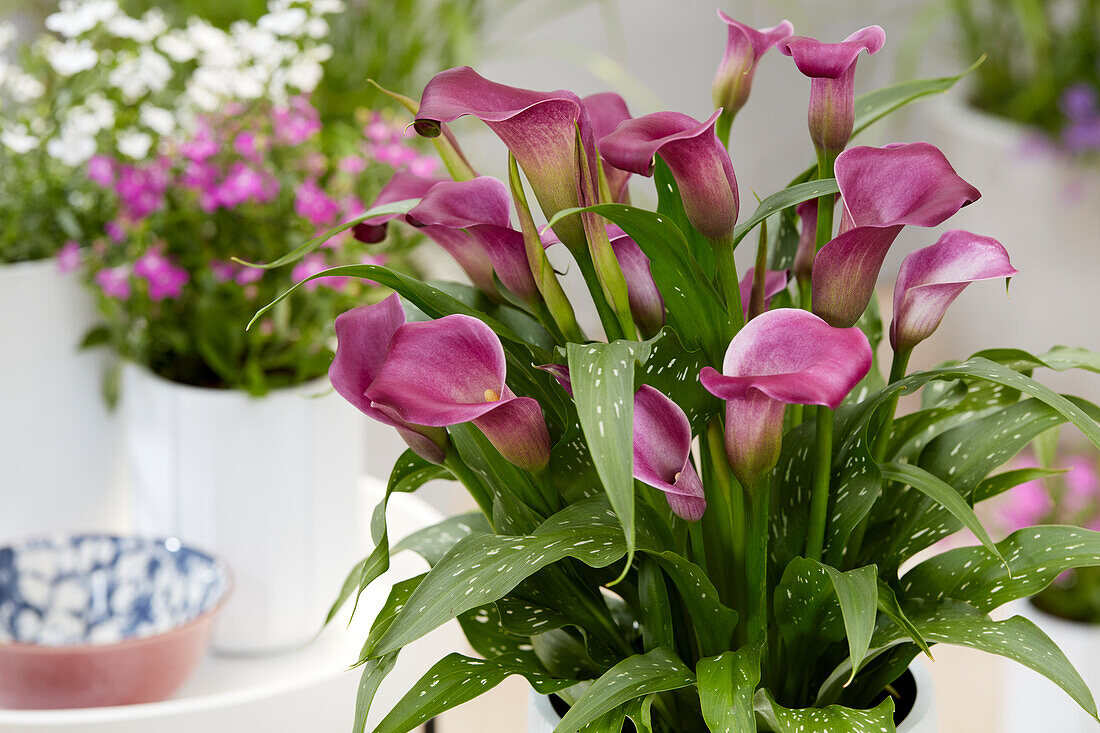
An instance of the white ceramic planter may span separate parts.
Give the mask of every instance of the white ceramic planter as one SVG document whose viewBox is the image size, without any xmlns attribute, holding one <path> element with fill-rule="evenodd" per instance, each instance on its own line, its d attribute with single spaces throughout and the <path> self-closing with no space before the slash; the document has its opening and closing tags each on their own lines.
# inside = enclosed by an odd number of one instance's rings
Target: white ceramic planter
<svg viewBox="0 0 1100 733">
<path fill-rule="evenodd" d="M 365 514 L 356 487 L 363 466 L 365 417 L 331 391 L 323 380 L 255 399 L 237 391 L 196 388 L 167 381 L 129 364 L 124 372 L 123 391 L 126 454 L 134 500 L 137 532 L 147 535 L 175 535 L 228 559 L 235 577 L 235 589 L 215 631 L 214 648 L 223 653 L 265 653 L 293 648 L 309 640 L 318 629 L 349 568 L 360 558 Z"/>
<path fill-rule="evenodd" d="M 919 660 L 909 667 L 917 684 L 917 698 L 911 711 L 897 728 L 898 733 L 935 733 L 938 729 L 936 714 L 935 691 L 933 682 L 925 664 Z M 528 733 L 551 733 L 561 719 L 554 710 L 548 697 L 536 694 L 532 690 L 529 695 L 528 712 Z M 1043 728 L 1033 730 L 1048 730 Z"/>
<path fill-rule="evenodd" d="M 1059 687 L 1041 675 L 1021 665 L 1006 660 L 1003 669 L 1003 715 L 1001 723 L 1004 733 L 1032 733 L 1036 731 L 1056 731 L 1060 733 L 1095 733 L 1100 725 L 1086 713 Z M 1024 616 L 1040 627 L 1069 658 L 1095 696 L 1100 695 L 1100 626 L 1067 621 L 1050 615 L 1040 610 L 1027 601 L 1012 605 L 1013 614 Z"/>
<path fill-rule="evenodd" d="M 60 274 L 55 259 L 0 265 L 0 508 L 0 543 L 52 530 L 81 531 L 119 531 L 118 519 L 125 494 L 115 479 L 118 463 L 115 423 L 102 397 L 101 386 L 107 356 L 102 350 L 80 351 L 78 345 L 95 320 L 94 305 L 75 273 Z"/>
<path fill-rule="evenodd" d="M 1061 343 L 1100 350 L 1100 333 L 1095 320 L 1100 308 L 1100 289 L 1095 285 L 1100 272 L 1100 174 L 1048 153 L 1029 149 L 1029 130 L 1023 126 L 979 112 L 965 105 L 965 95 L 951 94 L 930 106 L 929 139 L 941 147 L 958 172 L 981 191 L 982 198 L 953 217 L 947 224 L 997 238 L 1005 246 L 1020 274 L 1011 280 L 1008 299 L 998 284 L 974 285 L 958 299 L 927 346 L 954 358 L 983 348 L 1011 346 L 1039 353 Z M 1094 401 L 1100 398 L 1100 379 L 1091 373 L 1072 372 L 1061 374 L 1044 374 L 1042 380 L 1059 390 L 1071 392 Z"/>
</svg>

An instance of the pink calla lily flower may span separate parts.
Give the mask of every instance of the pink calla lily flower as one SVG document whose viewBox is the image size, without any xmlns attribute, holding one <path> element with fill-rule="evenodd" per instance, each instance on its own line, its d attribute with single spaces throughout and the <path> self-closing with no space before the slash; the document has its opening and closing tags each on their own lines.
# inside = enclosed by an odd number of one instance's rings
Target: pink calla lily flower
<svg viewBox="0 0 1100 733">
<path fill-rule="evenodd" d="M 621 96 L 612 92 L 592 94 L 582 99 L 582 103 L 590 118 L 594 140 L 598 141 L 612 132 L 624 121 L 632 118 L 625 102 Z M 615 167 L 604 159 L 602 163 L 612 197 L 612 203 L 626 203 L 629 199 L 627 184 L 631 173 Z"/>
<path fill-rule="evenodd" d="M 835 168 L 843 206 L 838 236 L 817 251 L 812 274 L 812 311 L 834 326 L 845 327 L 855 324 L 864 311 L 872 295 L 881 266 L 892 242 L 906 225 L 931 227 L 939 225 L 963 207 L 979 199 L 981 194 L 957 174 L 939 148 L 924 142 L 873 147 L 855 147 L 844 152 L 836 159 Z"/>
<path fill-rule="evenodd" d="M 663 492 L 673 512 L 684 520 L 697 521 L 702 517 L 706 507 L 702 482 L 691 460 L 691 429 L 687 416 L 679 406 L 658 390 L 644 384 L 634 396 L 633 439 L 633 476 L 638 480 Z"/>
<path fill-rule="evenodd" d="M 386 358 L 393 335 L 405 323 L 406 317 L 397 293 L 376 304 L 359 307 L 346 312 L 336 318 L 337 351 L 329 370 L 329 378 L 336 392 L 361 411 L 376 420 L 396 428 L 409 447 L 422 457 L 434 463 L 440 463 L 444 460 L 447 437 L 445 431 L 439 428 L 413 424 L 400 419 L 374 406 L 365 394 L 377 376 Z"/>
<path fill-rule="evenodd" d="M 562 209 L 579 206 L 580 176 L 577 167 L 577 132 L 579 128 L 589 165 L 594 169 L 594 140 L 587 112 L 578 96 L 569 91 L 539 92 L 500 84 L 486 79 L 469 67 L 458 67 L 436 74 L 425 87 L 414 124 L 416 131 L 427 138 L 440 135 L 441 124 L 469 115 L 479 118 L 502 140 L 526 175 L 544 214 L 549 218 Z M 585 246 L 579 220 L 571 217 L 557 225 L 563 241 L 572 249 Z"/>
<path fill-rule="evenodd" d="M 786 404 L 825 405 L 835 409 L 871 367 L 872 352 L 866 336 L 857 328 L 833 328 L 813 314 L 797 309 L 776 309 L 765 313 L 747 323 L 733 339 L 725 355 L 722 373 L 706 366 L 699 375 L 707 391 L 726 401 L 726 448 L 731 467 L 742 483 L 748 483 L 773 466 L 778 460 L 782 437 L 783 414 Z"/>
<path fill-rule="evenodd" d="M 692 225 L 708 238 L 719 240 L 731 238 L 738 215 L 739 203 L 737 182 L 728 152 L 715 134 L 715 125 L 719 115 L 717 111 L 702 123 L 685 114 L 666 111 L 624 121 L 615 131 L 599 140 L 601 153 L 614 167 L 648 177 L 653 175 L 655 156 L 659 155 L 669 167 L 679 187 L 686 214 Z"/>
<path fill-rule="evenodd" d="M 766 270 L 764 277 L 764 305 L 766 310 L 769 306 L 772 298 L 787 288 L 789 270 Z M 739 284 L 743 311 L 747 318 L 748 314 L 754 278 L 756 271 L 754 267 L 748 269 Z"/>
<path fill-rule="evenodd" d="M 724 55 L 718 67 L 712 87 L 714 105 L 723 109 L 726 114 L 733 116 L 744 106 L 749 96 L 756 67 L 763 55 L 779 42 L 793 34 L 793 25 L 785 20 L 773 27 L 757 30 L 735 20 L 719 9 L 718 16 L 728 27 L 727 41 Z"/>
<path fill-rule="evenodd" d="M 406 221 L 415 227 L 419 227 L 442 247 L 460 264 L 477 287 L 490 295 L 497 293 L 493 278 L 494 271 L 506 288 L 522 300 L 530 302 L 537 298 L 538 293 L 528 262 L 522 233 L 510 227 L 510 193 L 504 183 L 492 177 L 479 177 L 465 181 L 446 181 L 435 184 L 423 194 L 421 202 L 406 214 Z"/>
<path fill-rule="evenodd" d="M 1018 272 L 1011 264 L 1006 250 L 997 240 L 962 230 L 951 230 L 942 235 L 935 244 L 912 252 L 903 260 L 895 286 L 893 300 L 893 318 L 890 329 L 891 344 L 896 351 L 907 351 L 932 334 L 942 320 L 948 307 L 970 283 L 982 280 L 1013 277 Z"/>
<path fill-rule="evenodd" d="M 646 337 L 654 335 L 665 325 L 665 310 L 663 298 L 652 276 L 650 260 L 631 238 L 621 233 L 617 236 L 611 233 L 611 246 L 626 281 L 630 311 L 636 324 Z"/>
<path fill-rule="evenodd" d="M 508 461 L 530 471 L 542 470 L 549 462 L 550 440 L 539 404 L 532 398 L 515 396 L 505 383 L 506 365 L 503 347 L 491 329 L 478 319 L 463 315 L 451 315 L 433 321 L 406 323 L 397 328 L 391 339 L 381 368 L 364 393 L 371 406 L 407 423 L 439 427 L 472 422 Z"/>
<path fill-rule="evenodd" d="M 834 157 L 847 146 L 854 129 L 854 84 L 856 61 L 862 50 L 875 55 L 885 44 L 885 33 L 880 26 L 869 26 L 853 33 L 841 43 L 824 43 L 808 37 L 792 36 L 776 45 L 782 54 L 792 57 L 798 70 L 812 80 L 808 116 L 809 130 L 816 149 Z"/>
<path fill-rule="evenodd" d="M 421 198 L 431 187 L 445 179 L 428 178 L 419 176 L 405 169 L 396 172 L 380 191 L 372 204 L 372 208 L 399 201 Z M 355 238 L 365 243 L 372 244 L 383 241 L 386 237 L 388 222 L 401 218 L 403 214 L 387 214 L 370 218 L 354 226 L 352 231 Z"/>
</svg>

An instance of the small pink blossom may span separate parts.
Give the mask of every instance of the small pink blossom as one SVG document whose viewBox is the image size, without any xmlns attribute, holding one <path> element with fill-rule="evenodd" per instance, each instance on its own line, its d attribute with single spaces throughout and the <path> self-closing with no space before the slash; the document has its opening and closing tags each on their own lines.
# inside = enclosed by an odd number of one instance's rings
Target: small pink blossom
<svg viewBox="0 0 1100 733">
<path fill-rule="evenodd" d="M 181 295 L 183 286 L 189 281 L 189 273 L 184 269 L 176 265 L 157 250 L 151 250 L 142 255 L 134 265 L 134 274 L 147 281 L 149 288 L 149 298 L 154 301 L 160 301 L 169 298 L 176 298 Z"/>
<path fill-rule="evenodd" d="M 218 204 L 227 208 L 232 208 L 249 201 L 260 203 L 266 203 L 272 200 L 278 192 L 278 182 L 273 178 L 238 161 L 231 167 L 225 179 L 219 187 L 217 193 Z"/>
<path fill-rule="evenodd" d="M 328 162 L 324 154 L 317 152 L 311 152 L 304 157 L 304 169 L 307 174 L 312 177 L 317 177 L 323 175 L 328 167 Z"/>
<path fill-rule="evenodd" d="M 319 113 L 311 104 L 307 96 L 301 95 L 290 98 L 288 105 L 275 107 L 272 114 L 272 119 L 275 137 L 279 142 L 290 145 L 298 145 L 320 131 L 321 125 Z"/>
<path fill-rule="evenodd" d="M 395 129 L 377 114 L 372 121 L 364 129 L 364 134 L 373 142 L 377 143 L 390 142 L 395 136 Z"/>
<path fill-rule="evenodd" d="M 104 231 L 114 242 L 119 243 L 123 242 L 127 237 L 126 229 L 124 220 L 116 220 L 108 221 L 104 226 Z"/>
<path fill-rule="evenodd" d="M 430 156 L 419 156 L 409 164 L 409 171 L 415 175 L 426 178 L 434 176 L 438 163 L 436 159 Z"/>
<path fill-rule="evenodd" d="M 338 167 L 341 172 L 357 175 L 366 170 L 367 166 L 367 161 L 361 157 L 357 156 L 345 156 L 339 160 Z"/>
<path fill-rule="evenodd" d="M 401 168 L 409 165 L 418 158 L 417 152 L 411 148 L 399 143 L 382 145 L 376 145 L 372 147 L 372 151 L 374 158 L 378 161 L 389 165 L 395 168 Z"/>
<path fill-rule="evenodd" d="M 234 278 L 237 284 L 243 286 L 249 285 L 258 281 L 263 277 L 264 271 L 263 269 L 251 267 L 240 267 Z"/>
<path fill-rule="evenodd" d="M 296 192 L 295 205 L 295 211 L 316 226 L 331 223 L 340 211 L 340 204 L 335 200 L 327 195 L 318 185 L 315 179 L 310 178 L 300 185 Z"/>
<path fill-rule="evenodd" d="M 233 142 L 234 148 L 240 155 L 254 164 L 258 164 L 260 160 L 260 153 L 256 135 L 249 131 L 242 131 L 236 135 Z"/>
<path fill-rule="evenodd" d="M 56 255 L 58 271 L 62 273 L 67 273 L 75 270 L 80 266 L 81 260 L 81 248 L 78 242 L 74 240 L 68 240 Z"/>
<path fill-rule="evenodd" d="M 220 260 L 212 260 L 210 263 L 210 268 L 216 282 L 223 283 L 233 281 L 239 266 L 231 262 Z"/>
<path fill-rule="evenodd" d="M 122 166 L 115 186 L 115 190 L 120 199 L 123 210 L 129 218 L 139 220 L 144 219 L 159 208 L 163 203 L 168 184 L 167 172 L 159 162 L 146 166 Z"/>
<path fill-rule="evenodd" d="M 194 162 L 204 162 L 209 158 L 217 154 L 219 146 L 209 122 L 205 120 L 200 120 L 198 128 L 192 138 L 180 145 L 180 155 Z"/>
<path fill-rule="evenodd" d="M 105 187 L 112 187 L 115 181 L 115 161 L 107 156 L 99 155 L 94 155 L 88 162 L 88 175 L 89 179 L 98 185 Z"/>
<path fill-rule="evenodd" d="M 291 276 L 294 281 L 299 282 L 329 268 L 323 255 L 315 253 L 304 258 L 293 268 Z M 345 277 L 326 277 L 309 281 L 304 286 L 306 290 L 311 291 L 315 290 L 322 285 L 335 289 L 343 287 L 349 279 Z"/>
<path fill-rule="evenodd" d="M 106 268 L 95 273 L 94 279 L 104 295 L 110 298 L 119 299 L 126 299 L 130 297 L 131 291 L 131 286 L 129 278 L 129 269 L 126 265 L 113 268 Z"/>
</svg>

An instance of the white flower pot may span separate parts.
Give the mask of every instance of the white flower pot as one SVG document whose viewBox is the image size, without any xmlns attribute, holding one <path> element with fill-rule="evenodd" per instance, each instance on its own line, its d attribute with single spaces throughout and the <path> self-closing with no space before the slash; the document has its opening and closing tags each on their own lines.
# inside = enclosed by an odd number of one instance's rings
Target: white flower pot
<svg viewBox="0 0 1100 733">
<path fill-rule="evenodd" d="M 293 648 L 309 640 L 318 629 L 348 570 L 360 559 L 366 526 L 356 486 L 363 467 L 365 417 L 329 389 L 324 379 L 255 399 L 239 391 L 196 388 L 164 380 L 139 367 L 127 365 L 123 382 L 125 445 L 139 534 L 176 537 L 224 557 L 231 565 L 236 587 L 215 631 L 214 648 L 223 653 L 265 653 Z"/>
<path fill-rule="evenodd" d="M 1002 730 L 1006 733 L 1032 733 L 1036 731 L 1056 731 L 1060 733 L 1096 733 L 1098 726 L 1097 721 L 1083 711 L 1060 687 L 1041 675 L 1017 663 L 1006 661 L 1003 667 L 1003 705 Z M 1065 654 L 1073 664 L 1095 696 L 1100 694 L 1100 626 L 1069 621 L 1044 613 L 1027 600 L 1013 605 L 1013 614 L 1024 616 L 1040 627 Z"/>
<path fill-rule="evenodd" d="M 1100 309 L 1100 291 L 1095 282 L 1100 273 L 1100 175 L 1061 156 L 1034 149 L 1029 128 L 967 107 L 964 94 L 950 94 L 930 106 L 929 140 L 940 146 L 960 175 L 979 189 L 983 197 L 954 216 L 943 228 L 963 228 L 998 239 L 1006 247 L 1019 274 L 1011 280 L 1008 297 L 997 283 L 972 285 L 952 306 L 939 329 L 926 345 L 952 358 L 984 348 L 1010 346 L 1040 353 L 1058 344 L 1100 349 L 1100 332 L 1094 320 Z M 1045 384 L 1095 401 L 1100 398 L 1100 380 L 1093 373 L 1077 372 L 1041 375 Z"/>
<path fill-rule="evenodd" d="M 118 457 L 115 421 L 103 401 L 101 387 L 107 356 L 103 350 L 80 351 L 77 346 L 96 319 L 92 298 L 84 289 L 76 273 L 59 273 L 55 258 L 0 266 L 0 508 L 0 545 L 24 536 L 51 531 L 119 531 L 125 493 L 117 482 Z"/>
<path fill-rule="evenodd" d="M 932 679 L 925 664 L 919 660 L 909 667 L 916 681 L 917 691 L 917 698 L 911 711 L 897 728 L 898 733 L 936 733 L 937 729 L 935 691 Z M 528 712 L 528 733 L 551 733 L 561 719 L 553 708 L 548 697 L 531 691 L 529 695 Z"/>
</svg>

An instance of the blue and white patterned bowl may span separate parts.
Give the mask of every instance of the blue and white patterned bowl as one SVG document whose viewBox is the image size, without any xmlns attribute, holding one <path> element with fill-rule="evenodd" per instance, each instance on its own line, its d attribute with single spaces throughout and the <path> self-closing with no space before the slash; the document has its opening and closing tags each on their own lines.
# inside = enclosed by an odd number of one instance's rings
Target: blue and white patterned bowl
<svg viewBox="0 0 1100 733">
<path fill-rule="evenodd" d="M 166 696 L 184 679 L 205 652 L 213 617 L 229 595 L 231 576 L 226 562 L 185 546 L 176 538 L 159 540 L 101 535 L 57 535 L 31 539 L 0 549 L 0 707 L 75 707 L 148 701 Z M 113 688 L 105 681 L 117 667 L 130 667 L 124 674 L 118 675 Z"/>
</svg>

